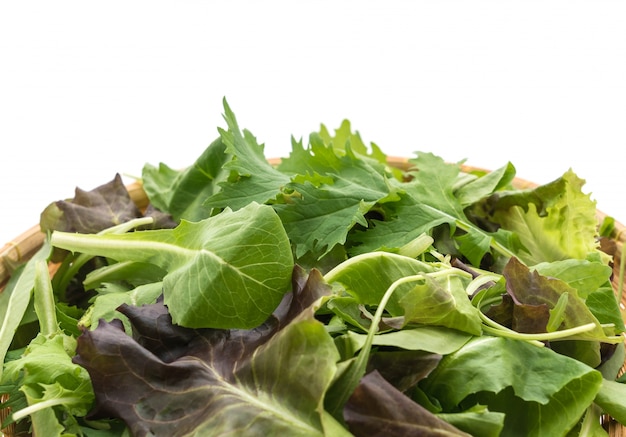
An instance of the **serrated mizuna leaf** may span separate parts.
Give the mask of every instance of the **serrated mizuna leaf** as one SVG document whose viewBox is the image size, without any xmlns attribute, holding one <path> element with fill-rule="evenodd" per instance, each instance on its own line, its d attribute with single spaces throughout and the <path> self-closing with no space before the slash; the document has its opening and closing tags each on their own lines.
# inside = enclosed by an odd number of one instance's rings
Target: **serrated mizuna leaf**
<svg viewBox="0 0 626 437">
<path fill-rule="evenodd" d="M 265 203 L 278 195 L 283 186 L 289 182 L 290 178 L 277 170 L 268 162 L 264 154 L 264 148 L 249 131 L 240 129 L 234 114 L 224 99 L 224 117 L 228 126 L 228 130 L 220 129 L 221 140 L 226 146 L 226 152 L 234 157 L 222 167 L 232 173 L 227 180 L 220 182 L 220 190 L 205 200 L 204 207 L 211 208 L 211 207 L 220 208 L 229 207 L 235 210 L 243 207 L 252 202 Z"/>
<path fill-rule="evenodd" d="M 430 153 L 422 153 L 416 158 L 409 161 L 415 166 L 409 173 L 413 178 L 410 182 L 403 183 L 397 188 L 401 193 L 401 200 L 388 206 L 388 220 L 375 220 L 372 228 L 356 234 L 354 238 L 359 244 L 352 249 L 352 253 L 360 253 L 387 248 L 401 247 L 422 233 L 429 233 L 436 227 L 443 224 L 449 225 L 450 234 L 457 241 L 459 252 L 470 260 L 472 264 L 479 265 L 482 258 L 496 243 L 496 235 L 488 232 L 473 224 L 464 213 L 464 205 L 455 195 L 455 185 L 460 172 L 460 165 L 445 163 L 443 159 Z M 475 192 L 464 192 L 465 199 L 475 196 Z M 486 187 L 480 187 L 480 195 L 488 195 Z M 498 185 L 497 180 L 485 186 L 494 188 Z M 503 177 L 508 173 L 502 169 Z M 456 232 L 459 227 L 463 232 Z M 498 238 L 504 240 L 504 236 Z"/>
</svg>

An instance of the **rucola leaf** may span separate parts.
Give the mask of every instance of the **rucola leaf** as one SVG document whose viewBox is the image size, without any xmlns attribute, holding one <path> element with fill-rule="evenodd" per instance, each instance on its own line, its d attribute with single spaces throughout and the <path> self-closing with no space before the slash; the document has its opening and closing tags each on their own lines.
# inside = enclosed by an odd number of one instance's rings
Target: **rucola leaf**
<svg viewBox="0 0 626 437">
<path fill-rule="evenodd" d="M 237 211 L 226 210 L 217 215 L 198 222 L 183 221 L 174 229 L 135 232 L 119 235 L 91 235 L 54 232 L 51 238 L 53 246 L 73 251 L 112 258 L 119 261 L 137 261 L 153 263 L 168 271 L 163 280 L 165 301 L 176 324 L 191 327 L 247 328 L 256 326 L 264 321 L 276 307 L 288 289 L 293 263 L 289 240 L 278 217 L 271 207 L 253 203 Z"/>
</svg>

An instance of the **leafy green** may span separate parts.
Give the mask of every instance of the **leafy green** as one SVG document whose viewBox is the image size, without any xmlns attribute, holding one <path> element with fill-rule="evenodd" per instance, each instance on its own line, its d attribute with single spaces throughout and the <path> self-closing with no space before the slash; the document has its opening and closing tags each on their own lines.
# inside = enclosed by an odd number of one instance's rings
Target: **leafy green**
<svg viewBox="0 0 626 437">
<path fill-rule="evenodd" d="M 171 312 L 175 323 L 190 327 L 253 327 L 264 321 L 276 306 L 288 288 L 290 275 L 293 265 L 288 239 L 274 211 L 270 207 L 253 203 L 237 211 L 225 210 L 220 214 L 198 222 L 183 221 L 174 229 L 157 230 L 114 235 L 84 235 L 56 232 L 52 236 L 52 244 L 62 249 L 109 257 L 121 261 L 133 261 L 150 262 L 165 269 L 169 272 L 163 279 L 165 301 Z"/>
<path fill-rule="evenodd" d="M 209 145 L 193 165 L 183 170 L 175 170 L 160 162 L 158 168 L 148 164 L 144 165 L 142 173 L 143 188 L 150 199 L 152 205 L 160 210 L 171 214 L 176 221 L 183 219 L 190 221 L 195 221 L 205 219 L 211 215 L 212 209 L 204 206 L 205 199 L 220 190 L 219 183 L 227 178 L 228 174 L 223 165 L 232 157 L 225 152 L 226 146 L 222 140 L 219 138 Z"/>
<path fill-rule="evenodd" d="M 234 114 L 224 99 L 225 118 L 229 130 L 220 129 L 221 140 L 226 146 L 226 151 L 234 157 L 223 165 L 223 169 L 230 172 L 228 179 L 219 183 L 221 189 L 205 199 L 204 206 L 208 208 L 223 208 L 227 206 L 235 210 L 244 207 L 252 202 L 264 203 L 278 195 L 282 186 L 290 181 L 288 176 L 276 170 L 268 162 L 263 152 L 264 147 L 258 144 L 254 136 L 247 130 L 241 131 Z"/>
<path fill-rule="evenodd" d="M 35 273 L 37 264 L 43 260 L 47 260 L 51 251 L 51 246 L 46 240 L 41 248 L 36 253 L 12 278 L 0 295 L 1 300 L 2 322 L 0 329 L 0 355 L 4 361 L 7 351 L 8 351 L 30 303 L 35 283 Z M 2 375 L 3 371 L 0 367 L 0 378 Z"/>
<path fill-rule="evenodd" d="M 525 250 L 518 252 L 518 257 L 528 265 L 567 259 L 585 259 L 588 254 L 598 250 L 597 235 L 597 220 L 595 216 L 595 203 L 588 194 L 581 192 L 585 181 L 581 179 L 570 169 L 560 178 L 550 183 L 532 190 L 494 196 L 495 210 L 491 218 L 506 230 L 516 232 Z"/>
<path fill-rule="evenodd" d="M 354 392 L 347 404 L 344 413 L 351 432 L 357 436 L 386 436 L 390 435 L 399 436 L 467 436 L 471 434 L 464 433 L 411 400 L 386 381 L 379 373 L 375 371 L 365 376 Z"/>
<path fill-rule="evenodd" d="M 618 269 L 617 223 L 609 218 L 598 224 L 594 201 L 582 191 L 584 181 L 570 170 L 548 184 L 517 190 L 512 162 L 492 171 L 475 170 L 420 150 L 392 168 L 381 148 L 373 143 L 366 144 L 346 119 L 333 133 L 323 125 L 305 141 L 292 138 L 290 155 L 268 162 L 262 142 L 240 125 L 224 98 L 225 127 L 190 166 L 182 169 L 145 164 L 141 180 L 149 202 L 135 205 L 119 177 L 91 191 L 77 190 L 75 198 L 51 203 L 42 215 L 42 228 L 51 234 L 33 260 L 20 265 L 0 296 L 2 370 L 0 381 L 1 406 L 14 412 L 5 422 L 46 435 L 93 437 L 251 435 L 357 436 L 364 435 L 606 435 L 599 422 L 604 414 L 624 423 L 624 321 L 616 291 L 623 276 Z M 57 271 L 50 279 L 47 266 L 52 261 Z"/>
<path fill-rule="evenodd" d="M 501 435 L 553 436 L 564 435 L 578 422 L 587 407 L 594 399 L 600 390 L 603 379 L 601 374 L 576 360 L 560 355 L 546 348 L 539 348 L 524 342 L 494 337 L 484 337 L 473 340 L 457 351 L 443 358 L 441 364 L 423 381 L 422 388 L 440 403 L 444 411 L 451 412 L 478 404 L 487 405 L 490 410 L 505 413 L 505 425 Z"/>
<path fill-rule="evenodd" d="M 392 247 L 401 247 L 421 234 L 430 232 L 444 224 L 449 227 L 449 236 L 455 239 L 458 254 L 466 257 L 475 265 L 479 265 L 486 254 L 493 251 L 507 257 L 512 255 L 511 249 L 515 248 L 514 239 L 504 231 L 488 232 L 475 225 L 466 215 L 464 210 L 469 197 L 467 189 L 460 192 L 461 198 L 456 197 L 455 188 L 461 173 L 460 165 L 445 163 L 442 158 L 430 153 L 419 153 L 418 157 L 410 160 L 414 166 L 410 172 L 411 180 L 401 184 L 401 200 L 390 205 L 388 214 L 393 220 L 376 221 L 372 229 L 357 236 L 360 245 L 355 248 L 358 253 Z M 508 166 L 494 174 L 504 177 L 510 178 L 511 170 Z M 481 185 L 478 197 L 489 194 Z M 496 179 L 490 186 L 498 188 L 500 180 Z M 505 241 L 511 248 L 501 245 Z M 462 232 L 456 233 L 457 227 Z"/>
<path fill-rule="evenodd" d="M 107 392 L 107 398 L 98 401 L 90 416 L 95 418 L 113 415 L 123 418 L 135 435 L 219 435 L 240 433 L 255 434 L 282 434 L 308 436 L 324 435 L 324 419 L 320 409 L 324 394 L 335 373 L 337 354 L 330 337 L 325 333 L 323 324 L 312 317 L 322 297 L 330 291 L 315 272 L 306 277 L 297 268 L 294 274 L 294 291 L 284 297 L 282 304 L 266 323 L 252 330 L 192 329 L 173 325 L 166 308 L 162 303 L 137 307 L 124 305 L 119 308 L 133 324 L 134 339 L 125 334 L 119 324 L 102 322 L 94 331 L 87 331 L 79 338 L 77 362 L 89 370 L 96 392 Z M 137 362 L 142 362 L 140 373 L 134 366 Z"/>
</svg>

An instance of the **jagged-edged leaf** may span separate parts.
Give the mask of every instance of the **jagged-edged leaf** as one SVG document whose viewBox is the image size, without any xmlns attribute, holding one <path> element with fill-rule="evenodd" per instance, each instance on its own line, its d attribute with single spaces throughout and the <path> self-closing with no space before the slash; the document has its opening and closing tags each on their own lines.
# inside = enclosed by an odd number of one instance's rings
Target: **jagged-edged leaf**
<svg viewBox="0 0 626 437">
<path fill-rule="evenodd" d="M 220 190 L 204 200 L 204 208 L 220 208 L 229 207 L 236 210 L 243 207 L 252 202 L 265 203 L 278 195 L 284 185 L 288 183 L 290 178 L 273 167 L 267 160 L 264 154 L 264 146 L 257 143 L 256 138 L 247 130 L 241 130 L 233 112 L 224 98 L 224 118 L 228 126 L 227 130 L 219 129 L 222 143 L 226 145 L 226 153 L 232 155 L 232 159 L 224 164 L 223 169 L 230 172 L 228 179 L 220 182 Z"/>
<path fill-rule="evenodd" d="M 357 224 L 364 227 L 368 226 L 365 216 L 377 202 L 397 201 L 397 192 L 389 180 L 390 175 L 384 165 L 377 161 L 354 153 L 348 144 L 340 154 L 333 146 L 322 141 L 313 141 L 308 149 L 304 149 L 301 144 L 296 143 L 289 157 L 281 162 L 282 171 L 298 172 L 286 186 L 283 195 L 275 206 L 295 247 L 296 258 L 301 257 L 310 252 L 319 258 L 331 251 L 336 244 L 344 244 L 349 231 Z"/>
<path fill-rule="evenodd" d="M 460 172 L 460 165 L 447 163 L 442 158 L 430 153 L 420 153 L 418 157 L 410 160 L 414 166 L 409 173 L 412 177 L 410 181 L 402 184 L 399 188 L 401 200 L 385 206 L 387 220 L 373 220 L 373 227 L 363 232 L 356 233 L 354 239 L 357 244 L 352 250 L 355 254 L 386 248 L 401 247 L 423 233 L 431 234 L 434 228 L 444 224 L 448 225 L 450 237 L 456 240 L 458 253 L 468 258 L 472 264 L 479 265 L 484 255 L 492 250 L 497 242 L 514 241 L 502 231 L 498 233 L 485 231 L 473 223 L 464 212 L 465 204 L 455 195 L 455 188 Z M 485 188 L 481 186 L 480 195 L 487 195 Z M 462 193 L 466 200 L 471 194 Z M 498 183 L 493 183 L 486 186 L 496 187 Z"/>
</svg>

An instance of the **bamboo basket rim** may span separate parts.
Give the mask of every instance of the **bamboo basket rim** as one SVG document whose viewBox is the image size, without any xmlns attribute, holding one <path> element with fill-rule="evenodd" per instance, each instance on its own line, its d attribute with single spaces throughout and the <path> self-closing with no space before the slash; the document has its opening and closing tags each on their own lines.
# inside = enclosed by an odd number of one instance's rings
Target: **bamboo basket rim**
<svg viewBox="0 0 626 437">
<path fill-rule="evenodd" d="M 13 267 L 30 259 L 43 244 L 45 237 L 38 223 L 20 234 L 10 242 L 4 244 L 0 252 L 0 293 L 2 293 L 14 269 Z M 619 261 L 621 257 L 624 243 L 626 239 L 626 226 L 619 221 L 615 220 L 616 235 L 611 239 L 615 244 L 613 255 L 613 270 L 616 274 L 619 270 Z M 148 203 L 147 195 L 143 189 L 141 181 L 136 181 L 126 185 L 130 196 L 139 208 L 145 208 Z M 610 437 L 626 437 L 626 426 L 609 417 L 604 424 Z M 389 166 L 405 170 L 410 167 L 409 158 L 403 157 L 391 156 L 387 158 Z M 536 188 L 538 184 L 516 176 L 513 181 L 513 186 L 519 189 Z M 626 322 L 626 290 L 621 290 L 620 308 L 623 318 Z M 461 171 L 466 172 L 489 172 L 490 170 L 481 167 L 461 165 Z M 596 217 L 599 225 L 608 215 L 596 209 Z M 1 436 L 6 437 L 13 437 L 11 429 L 3 429 Z M 270 158 L 269 162 L 274 165 L 280 163 L 280 158 Z M 0 409 L 0 423 L 4 419 L 6 412 Z M 617 291 L 618 283 L 616 278 L 613 282 L 613 288 Z M 626 361 L 620 372 L 626 373 Z"/>
</svg>

